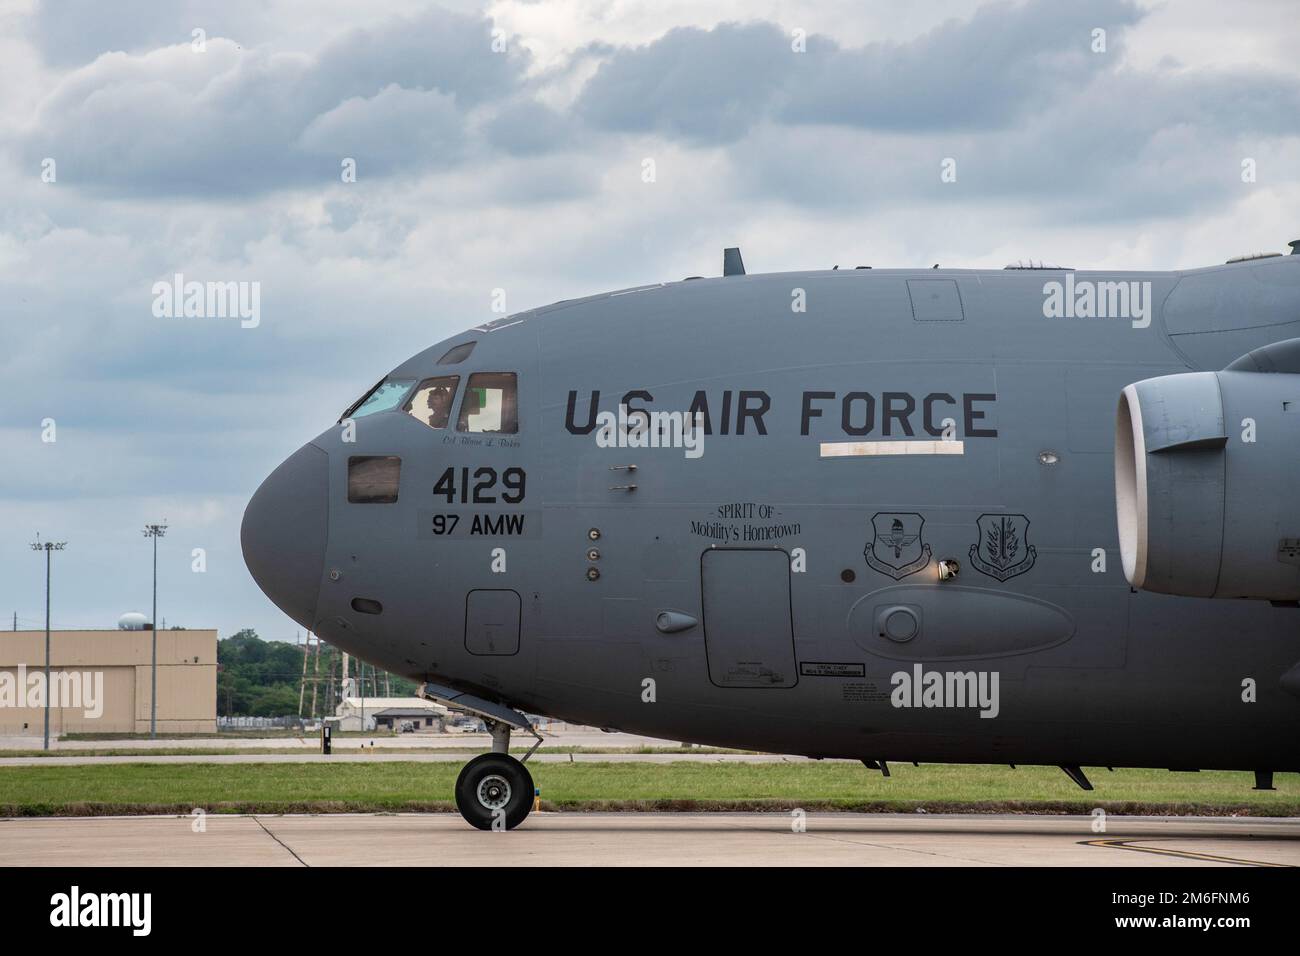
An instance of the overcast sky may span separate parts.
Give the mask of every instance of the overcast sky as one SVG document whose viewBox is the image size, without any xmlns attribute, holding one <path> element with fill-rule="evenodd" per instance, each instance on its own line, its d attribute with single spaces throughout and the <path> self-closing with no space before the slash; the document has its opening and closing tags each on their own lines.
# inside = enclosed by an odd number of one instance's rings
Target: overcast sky
<svg viewBox="0 0 1300 956">
<path fill-rule="evenodd" d="M 43 625 L 43 561 L 26 546 L 37 534 L 71 542 L 55 559 L 54 626 L 110 627 L 124 610 L 150 610 L 150 550 L 140 526 L 166 519 L 171 528 L 160 549 L 160 620 L 293 640 L 297 628 L 256 589 L 239 556 L 242 507 L 263 476 L 401 359 L 490 317 L 493 289 L 504 288 L 509 312 L 611 288 L 720 272 L 723 246 L 741 245 L 749 272 L 860 265 L 996 267 L 1028 257 L 1088 268 L 1189 268 L 1256 251 L 1280 251 L 1300 234 L 1300 29 L 1294 2 L 907 2 L 732 0 L 582 0 L 418 3 L 414 0 L 0 1 L 0 613 L 28 628 Z M 260 283 L 262 321 L 155 317 L 153 284 L 180 272 L 188 279 Z M 191 571 L 192 549 L 206 549 L 207 572 Z M 956 160 L 957 182 L 940 182 L 944 159 Z M 356 182 L 342 182 L 343 158 L 356 160 Z M 1242 183 L 1242 160 L 1254 159 L 1255 182 Z M 643 182 L 643 160 L 654 160 L 655 182 Z"/>
</svg>

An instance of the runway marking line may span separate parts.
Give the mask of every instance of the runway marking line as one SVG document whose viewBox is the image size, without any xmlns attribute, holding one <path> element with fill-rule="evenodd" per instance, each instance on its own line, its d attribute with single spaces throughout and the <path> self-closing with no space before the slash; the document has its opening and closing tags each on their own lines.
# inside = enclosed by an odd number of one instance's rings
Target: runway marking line
<svg viewBox="0 0 1300 956">
<path fill-rule="evenodd" d="M 1266 862 L 1228 857 L 1211 854 L 1165 848 L 1138 846 L 1131 841 L 1117 840 L 1087 840 L 1079 842 L 1083 845 L 1127 850 L 1208 862 L 1219 862 L 1245 866 L 1290 868 L 1292 864 Z"/>
</svg>

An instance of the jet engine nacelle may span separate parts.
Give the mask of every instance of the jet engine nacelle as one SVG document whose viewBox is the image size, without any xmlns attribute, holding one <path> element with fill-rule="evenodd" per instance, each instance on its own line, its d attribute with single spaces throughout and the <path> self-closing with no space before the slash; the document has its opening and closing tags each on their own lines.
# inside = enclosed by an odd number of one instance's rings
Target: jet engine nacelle
<svg viewBox="0 0 1300 956">
<path fill-rule="evenodd" d="M 1300 373 L 1259 369 L 1261 364 L 1247 355 L 1223 371 L 1176 374 L 1141 381 L 1124 388 L 1117 413 L 1115 472 L 1120 549 L 1126 578 L 1136 588 L 1180 596 L 1250 598 L 1291 601 L 1300 599 L 1300 391 Z"/>
</svg>

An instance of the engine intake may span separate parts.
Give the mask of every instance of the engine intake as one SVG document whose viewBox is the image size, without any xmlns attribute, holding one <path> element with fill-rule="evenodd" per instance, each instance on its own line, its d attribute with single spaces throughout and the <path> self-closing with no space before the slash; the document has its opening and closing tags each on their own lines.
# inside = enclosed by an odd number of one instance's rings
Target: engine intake
<svg viewBox="0 0 1300 956">
<path fill-rule="evenodd" d="M 1252 598 L 1285 601 L 1300 600 L 1300 486 L 1296 481 L 1300 456 L 1300 372 L 1262 369 L 1253 352 L 1220 372 L 1191 372 L 1154 378 L 1128 385 L 1122 393 L 1117 413 L 1115 463 L 1116 499 L 1121 556 L 1126 578 L 1136 588 L 1182 596 Z"/>
</svg>

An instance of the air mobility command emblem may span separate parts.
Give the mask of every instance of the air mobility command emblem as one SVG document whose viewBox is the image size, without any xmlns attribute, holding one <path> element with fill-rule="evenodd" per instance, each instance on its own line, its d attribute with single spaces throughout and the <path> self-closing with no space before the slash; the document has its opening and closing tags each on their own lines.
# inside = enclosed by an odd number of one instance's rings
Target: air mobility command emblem
<svg viewBox="0 0 1300 956">
<path fill-rule="evenodd" d="M 977 570 L 1000 581 L 1005 581 L 1026 572 L 1035 564 L 1037 548 L 1027 543 L 1028 519 L 1022 514 L 983 514 L 977 521 L 979 539 L 977 544 L 971 546 L 969 554 L 972 563 Z"/>
</svg>

